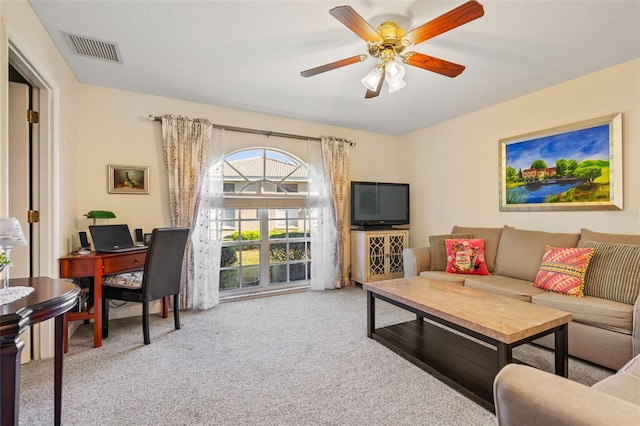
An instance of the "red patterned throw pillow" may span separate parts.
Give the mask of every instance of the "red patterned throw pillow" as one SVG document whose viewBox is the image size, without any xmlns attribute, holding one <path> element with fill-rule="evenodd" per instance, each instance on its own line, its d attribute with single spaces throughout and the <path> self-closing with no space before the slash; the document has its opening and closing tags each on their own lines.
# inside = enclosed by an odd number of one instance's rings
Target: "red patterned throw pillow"
<svg viewBox="0 0 640 426">
<path fill-rule="evenodd" d="M 593 255 L 594 248 L 560 248 L 552 247 L 547 245 L 544 252 L 542 262 L 537 273 L 535 280 L 532 285 L 542 289 L 579 297 L 584 297 L 584 280 L 589 263 Z"/>
<path fill-rule="evenodd" d="M 484 239 L 445 239 L 447 255 L 447 261 L 446 272 L 453 273 L 484 275 L 489 274 L 485 260 L 484 247 Z"/>
</svg>

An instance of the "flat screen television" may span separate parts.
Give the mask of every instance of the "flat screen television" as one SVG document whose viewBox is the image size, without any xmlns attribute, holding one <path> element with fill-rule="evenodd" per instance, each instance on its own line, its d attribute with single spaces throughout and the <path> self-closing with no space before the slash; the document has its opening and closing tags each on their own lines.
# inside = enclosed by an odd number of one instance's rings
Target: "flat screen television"
<svg viewBox="0 0 640 426">
<path fill-rule="evenodd" d="M 351 181 L 351 225 L 361 228 L 380 228 L 384 227 L 389 228 L 396 225 L 406 225 L 410 223 L 409 184 L 400 183 L 363 182 L 355 181 Z"/>
</svg>

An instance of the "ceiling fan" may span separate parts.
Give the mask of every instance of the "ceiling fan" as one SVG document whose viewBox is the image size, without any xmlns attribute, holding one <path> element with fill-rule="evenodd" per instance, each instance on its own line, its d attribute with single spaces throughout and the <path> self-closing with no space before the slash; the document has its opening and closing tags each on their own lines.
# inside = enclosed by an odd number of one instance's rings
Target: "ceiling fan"
<svg viewBox="0 0 640 426">
<path fill-rule="evenodd" d="M 361 80 L 367 89 L 365 98 L 372 98 L 379 95 L 384 81 L 388 83 L 390 93 L 400 90 L 406 84 L 403 79 L 405 72 L 404 68 L 393 59 L 397 57 L 407 64 L 453 78 L 459 75 L 465 68 L 464 66 L 412 51 L 403 53 L 407 47 L 415 45 L 476 19 L 484 15 L 483 6 L 475 0 L 471 0 L 454 9 L 406 33 L 402 28 L 392 22 L 384 22 L 375 29 L 350 6 L 339 6 L 331 9 L 329 13 L 366 42 L 368 47 L 368 55 L 362 54 L 306 70 L 301 72 L 302 77 L 309 77 L 338 68 L 360 62 L 372 57 L 378 58 L 380 62 L 371 72 Z"/>
</svg>

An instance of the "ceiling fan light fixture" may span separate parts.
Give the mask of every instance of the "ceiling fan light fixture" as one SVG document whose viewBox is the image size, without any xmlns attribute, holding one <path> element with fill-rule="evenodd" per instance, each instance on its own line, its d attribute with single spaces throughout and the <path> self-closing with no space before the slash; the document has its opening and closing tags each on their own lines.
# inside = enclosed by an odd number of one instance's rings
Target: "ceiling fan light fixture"
<svg viewBox="0 0 640 426">
<path fill-rule="evenodd" d="M 386 69 L 386 77 L 387 79 L 394 78 L 398 78 L 402 79 L 405 75 L 405 71 L 404 67 L 396 62 L 391 62 L 387 64 Z"/>
<path fill-rule="evenodd" d="M 401 89 L 406 86 L 406 83 L 400 78 L 394 78 L 393 80 L 389 80 L 389 79 L 386 80 L 388 84 L 389 89 L 388 91 L 389 93 L 393 93 L 400 90 Z"/>
<path fill-rule="evenodd" d="M 396 63 L 396 59 L 401 59 L 405 64 L 453 78 L 465 70 L 464 66 L 416 52 L 403 53 L 407 47 L 419 44 L 483 16 L 484 12 L 483 6 L 475 0 L 469 0 L 463 4 L 407 32 L 396 23 L 398 15 L 388 16 L 376 29 L 350 6 L 346 5 L 334 7 L 329 12 L 332 16 L 367 43 L 369 57 L 379 59 L 379 64 L 360 81 L 368 89 L 364 99 L 376 98 L 379 94 L 382 86 L 387 81 L 390 93 L 400 90 L 407 84 L 403 80 L 405 69 Z M 359 55 L 312 68 L 301 72 L 302 77 L 308 77 L 362 61 L 367 58 L 367 55 Z"/>
<path fill-rule="evenodd" d="M 390 62 L 386 67 L 385 79 L 389 87 L 389 93 L 395 92 L 401 89 L 406 86 L 406 84 L 403 79 L 405 72 L 404 67 L 399 64 L 395 62 Z"/>
<path fill-rule="evenodd" d="M 371 91 L 376 91 L 379 82 L 382 77 L 383 69 L 379 64 L 369 72 L 361 81 L 366 88 Z"/>
</svg>

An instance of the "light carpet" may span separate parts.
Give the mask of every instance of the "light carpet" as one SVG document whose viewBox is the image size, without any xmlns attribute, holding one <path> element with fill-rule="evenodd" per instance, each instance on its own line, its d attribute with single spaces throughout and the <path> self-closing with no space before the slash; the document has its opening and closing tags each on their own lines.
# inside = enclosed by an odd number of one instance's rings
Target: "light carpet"
<svg viewBox="0 0 640 426">
<path fill-rule="evenodd" d="M 328 291 L 310 291 L 222 304 L 209 311 L 181 311 L 182 330 L 174 330 L 172 314 L 166 320 L 153 314 L 151 324 L 151 345 L 143 345 L 140 317 L 110 321 L 110 335 L 101 348 L 93 348 L 92 325 L 82 325 L 70 339 L 69 353 L 65 356 L 62 419 L 65 425 L 416 425 L 495 425 L 494 415 L 373 340 L 366 337 L 366 295 L 360 286 Z M 48 425 L 53 423 L 53 359 L 30 362 L 22 367 L 20 425 Z M 614 372 L 574 359 L 569 360 L 570 379 L 590 385 Z M 553 368 L 553 353 L 530 344 L 516 349 L 515 356 L 550 372 Z M 377 327 L 415 318 L 413 314 L 379 301 L 376 305 Z"/>
</svg>

